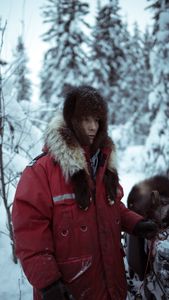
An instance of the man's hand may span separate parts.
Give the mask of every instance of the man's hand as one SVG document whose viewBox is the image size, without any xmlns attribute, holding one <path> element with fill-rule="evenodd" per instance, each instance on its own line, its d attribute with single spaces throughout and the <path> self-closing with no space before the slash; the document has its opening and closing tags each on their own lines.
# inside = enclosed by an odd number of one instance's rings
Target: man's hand
<svg viewBox="0 0 169 300">
<path fill-rule="evenodd" d="M 142 220 L 138 222 L 135 226 L 134 231 L 133 229 L 133 234 L 143 238 L 150 239 L 155 238 L 155 235 L 156 237 L 158 231 L 158 227 L 156 223 L 154 221 L 150 220 Z"/>
<path fill-rule="evenodd" d="M 42 299 L 45 300 L 75 300 L 74 298 L 63 283 L 62 282 L 60 279 L 49 286 L 41 290 L 42 292 Z"/>
</svg>

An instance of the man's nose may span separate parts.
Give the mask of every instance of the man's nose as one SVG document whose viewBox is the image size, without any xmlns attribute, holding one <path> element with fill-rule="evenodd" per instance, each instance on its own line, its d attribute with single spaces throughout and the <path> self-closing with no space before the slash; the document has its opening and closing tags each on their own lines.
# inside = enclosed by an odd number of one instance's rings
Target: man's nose
<svg viewBox="0 0 169 300">
<path fill-rule="evenodd" d="M 95 121 L 91 121 L 90 124 L 90 129 L 92 130 L 96 130 L 97 128 L 97 123 Z"/>
</svg>

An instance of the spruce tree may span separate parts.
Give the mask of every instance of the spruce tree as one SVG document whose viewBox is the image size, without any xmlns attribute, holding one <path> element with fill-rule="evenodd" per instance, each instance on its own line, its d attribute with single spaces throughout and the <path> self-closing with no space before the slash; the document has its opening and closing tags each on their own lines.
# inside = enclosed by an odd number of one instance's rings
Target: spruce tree
<svg viewBox="0 0 169 300">
<path fill-rule="evenodd" d="M 131 39 L 131 46 L 132 52 L 130 58 L 131 59 L 130 63 L 130 67 L 128 70 L 128 75 L 126 79 L 127 79 L 128 87 L 130 91 L 130 100 L 131 114 L 135 113 L 141 105 L 141 101 L 144 101 L 145 97 L 145 84 L 144 80 L 145 76 L 145 68 L 143 52 L 143 43 L 141 34 L 137 23 L 135 23 L 134 26 L 134 33 Z"/>
<path fill-rule="evenodd" d="M 150 7 L 154 10 L 154 46 L 152 54 L 152 62 L 153 82 L 154 88 L 149 98 L 149 105 L 152 112 L 152 124 L 150 132 L 146 144 L 145 166 L 148 174 L 162 173 L 166 173 L 169 168 L 169 152 L 168 150 L 169 122 L 169 58 L 169 1 L 168 0 L 161 1 L 153 1 L 153 3 Z"/>
<path fill-rule="evenodd" d="M 151 47 L 148 52 L 147 46 L 150 46 L 150 36 L 147 30 L 143 37 L 136 22 L 134 28 L 133 35 L 130 35 L 127 28 L 127 24 L 125 24 L 124 31 L 124 51 L 126 59 L 126 64 L 125 62 L 122 75 L 122 79 L 120 83 L 120 100 L 118 104 L 119 106 L 118 110 L 121 112 L 118 116 L 117 123 L 122 124 L 129 123 L 127 125 L 130 129 L 129 143 L 134 144 L 143 144 L 147 135 L 149 131 L 150 123 L 150 117 L 148 109 L 148 96 L 150 92 L 152 85 L 152 78 L 149 63 L 149 59 Z"/>
<path fill-rule="evenodd" d="M 119 99 L 116 104 L 116 111 L 120 112 L 116 114 L 115 123 L 118 124 L 123 124 L 127 123 L 130 119 L 132 114 L 131 109 L 132 111 L 131 100 L 131 87 L 130 83 L 132 79 L 131 68 L 132 70 L 132 61 L 133 53 L 132 55 L 133 47 L 131 39 L 131 35 L 128 29 L 128 25 L 126 21 L 123 25 L 123 38 L 121 46 L 122 44 L 125 59 L 125 63 L 122 65 L 121 72 L 121 77 L 119 83 L 118 97 Z"/>
<path fill-rule="evenodd" d="M 14 57 L 12 65 L 13 73 L 13 84 L 15 89 L 16 97 L 17 101 L 19 102 L 23 100 L 29 101 L 31 100 L 32 92 L 32 87 L 31 82 L 29 78 L 28 60 L 24 43 L 22 36 L 19 36 L 18 39 L 16 48 L 14 52 Z"/>
<path fill-rule="evenodd" d="M 150 129 L 151 120 L 150 119 L 150 113 L 148 105 L 148 97 L 150 92 L 152 88 L 152 72 L 150 66 L 150 54 L 152 49 L 153 43 L 152 34 L 151 36 L 147 27 L 144 34 L 140 39 L 140 52 L 138 52 L 138 58 L 136 53 L 138 68 L 136 73 L 132 75 L 136 78 L 136 82 L 134 88 L 134 92 L 131 96 L 135 93 L 135 111 L 132 120 L 132 124 L 134 136 L 134 140 L 136 144 L 144 144 Z M 136 48 L 139 49 L 139 45 L 137 45 L 137 34 L 135 38 L 136 44 Z"/>
<path fill-rule="evenodd" d="M 88 39 L 85 33 L 86 28 L 88 28 L 85 18 L 88 13 L 88 4 L 84 2 L 71 0 L 47 0 L 43 10 L 44 22 L 49 26 L 49 30 L 44 35 L 44 39 L 49 45 L 49 49 L 45 52 L 43 67 L 41 74 L 41 100 L 48 104 L 55 109 L 60 103 L 65 90 L 73 85 L 78 85 L 86 82 L 88 74 L 86 64 L 87 66 L 87 55 L 86 50 L 88 42 Z"/>
<path fill-rule="evenodd" d="M 112 122 L 112 115 L 116 110 L 116 104 L 118 101 L 118 82 L 121 76 L 121 67 L 124 62 L 124 52 L 121 44 L 122 42 L 123 36 L 122 34 L 123 26 L 119 12 L 120 9 L 118 0 L 110 0 L 107 4 L 101 7 L 98 11 L 96 19 L 96 23 L 93 28 L 93 32 L 92 34 L 93 38 L 91 47 L 90 66 L 91 73 L 91 77 L 90 81 L 94 83 L 95 87 L 97 87 L 106 98 L 109 104 L 110 119 Z"/>
</svg>

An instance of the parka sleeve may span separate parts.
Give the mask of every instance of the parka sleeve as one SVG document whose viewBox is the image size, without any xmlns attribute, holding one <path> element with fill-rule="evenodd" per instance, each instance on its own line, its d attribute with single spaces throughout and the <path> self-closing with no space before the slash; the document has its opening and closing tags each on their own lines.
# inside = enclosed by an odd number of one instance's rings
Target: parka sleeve
<svg viewBox="0 0 169 300">
<path fill-rule="evenodd" d="M 44 167 L 39 164 L 35 163 L 35 165 L 26 168 L 23 173 L 20 180 L 16 192 L 12 212 L 12 218 L 14 235 L 16 254 L 20 261 L 26 276 L 29 281 L 35 288 L 40 289 L 47 286 L 58 279 L 61 275 L 58 269 L 54 254 L 54 249 L 52 231 L 52 222 L 53 206 L 48 179 Z"/>
<path fill-rule="evenodd" d="M 130 234 L 132 234 L 134 228 L 137 223 L 143 219 L 145 219 L 142 216 L 127 208 L 123 203 L 119 203 L 121 217 L 122 231 L 124 231 Z"/>
</svg>

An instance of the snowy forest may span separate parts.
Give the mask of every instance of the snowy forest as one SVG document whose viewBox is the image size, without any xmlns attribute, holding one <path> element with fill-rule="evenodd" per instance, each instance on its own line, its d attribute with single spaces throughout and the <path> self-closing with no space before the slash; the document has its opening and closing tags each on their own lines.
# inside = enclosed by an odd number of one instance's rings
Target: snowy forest
<svg viewBox="0 0 169 300">
<path fill-rule="evenodd" d="M 160 174 L 166 175 L 169 171 L 169 149 L 168 145 L 169 137 L 169 0 L 147 0 L 147 8 L 151 14 L 153 22 L 153 26 L 145 28 L 145 32 L 141 32 L 137 23 L 134 24 L 132 33 L 129 31 L 127 21 L 123 19 L 120 13 L 120 5 L 118 0 L 107 0 L 102 6 L 101 1 L 97 0 L 96 10 L 93 16 L 94 20 L 92 27 L 88 21 L 88 15 L 90 11 L 90 4 L 84 0 L 45 0 L 40 12 L 47 29 L 41 37 L 47 46 L 40 72 L 39 98 L 36 104 L 32 100 L 33 86 L 28 65 L 29 59 L 25 45 L 25 37 L 18 35 L 12 61 L 5 61 L 2 54 L 7 25 L 7 20 L 3 20 L 0 14 L 0 188 L 0 246 L 1 250 L 0 265 L 1 272 L 0 299 L 7 300 L 31 300 L 32 289 L 25 277 L 15 254 L 11 220 L 11 208 L 16 187 L 21 174 L 26 165 L 36 156 L 40 154 L 43 146 L 43 132 L 52 115 L 61 108 L 65 94 L 71 87 L 83 84 L 97 88 L 107 101 L 109 110 L 109 133 L 116 145 L 119 159 L 119 171 L 126 195 L 131 187 L 138 179 Z"/>
</svg>

